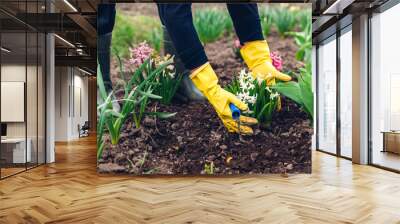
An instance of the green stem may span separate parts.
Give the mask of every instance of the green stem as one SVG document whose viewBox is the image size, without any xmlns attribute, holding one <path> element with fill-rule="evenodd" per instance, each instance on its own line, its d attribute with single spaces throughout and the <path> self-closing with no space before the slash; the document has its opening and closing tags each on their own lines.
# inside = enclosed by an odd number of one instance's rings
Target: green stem
<svg viewBox="0 0 400 224">
<path fill-rule="evenodd" d="M 136 128 L 140 128 L 140 119 L 138 119 L 134 111 L 133 116 L 133 118 L 135 125 Z"/>
</svg>

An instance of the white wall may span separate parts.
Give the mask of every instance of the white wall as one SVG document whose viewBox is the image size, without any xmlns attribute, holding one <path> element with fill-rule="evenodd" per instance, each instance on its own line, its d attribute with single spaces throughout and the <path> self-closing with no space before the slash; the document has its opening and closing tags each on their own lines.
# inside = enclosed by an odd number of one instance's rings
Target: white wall
<svg viewBox="0 0 400 224">
<path fill-rule="evenodd" d="M 24 82 L 26 83 L 25 77 L 26 75 L 26 68 L 24 63 L 24 65 L 16 64 L 5 64 L 1 66 L 1 81 L 2 81 L 8 82 L 6 81 L 14 82 L 12 81 Z M 10 137 L 25 137 L 25 130 L 26 122 L 7 122 L 7 136 Z M 32 101 L 32 97 L 36 98 L 36 89 L 35 92 L 29 93 L 28 91 L 27 95 L 28 97 L 27 101 L 30 102 Z M 27 114 L 29 122 L 33 120 L 37 121 L 36 120 L 36 114 Z M 36 67 L 30 66 L 27 67 L 29 75 L 34 68 L 36 74 Z M 7 108 L 1 108 L 1 110 L 7 110 Z M 36 81 L 34 84 L 36 85 Z M 28 125 L 29 127 L 32 125 Z"/>
<path fill-rule="evenodd" d="M 83 125 L 85 121 L 88 121 L 88 78 L 81 72 L 78 69 L 70 67 L 56 67 L 56 76 L 55 107 L 55 141 L 70 141 L 79 138 L 78 125 Z"/>
<path fill-rule="evenodd" d="M 44 87 L 43 78 L 42 67 L 38 67 L 30 65 L 26 66 L 23 64 L 14 63 L 12 64 L 3 64 L 1 67 L 2 82 L 24 82 L 26 85 L 26 107 L 23 105 L 20 112 L 24 114 L 26 109 L 27 120 L 20 122 L 5 122 L 7 125 L 7 137 L 12 138 L 25 138 L 25 134 L 29 140 L 32 153 L 32 161 L 35 162 L 38 157 L 40 163 L 44 163 L 44 152 L 45 148 L 44 135 L 45 134 L 44 127 L 45 123 L 44 116 L 44 92 L 43 85 Z M 12 113 L 11 108 L 1 107 L 2 112 Z M 24 94 L 24 90 L 20 90 L 20 94 Z M 2 94 L 2 98 L 7 97 Z M 27 83 L 26 79 L 27 76 Z"/>
</svg>

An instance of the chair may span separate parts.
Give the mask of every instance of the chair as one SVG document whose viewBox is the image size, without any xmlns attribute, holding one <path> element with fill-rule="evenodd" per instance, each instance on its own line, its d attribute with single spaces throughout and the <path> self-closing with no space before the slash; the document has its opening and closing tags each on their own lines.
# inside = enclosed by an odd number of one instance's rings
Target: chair
<svg viewBox="0 0 400 224">
<path fill-rule="evenodd" d="M 89 135 L 90 125 L 89 121 L 85 121 L 85 123 L 80 127 L 79 123 L 78 126 L 79 138 L 84 137 L 90 136 Z"/>
</svg>

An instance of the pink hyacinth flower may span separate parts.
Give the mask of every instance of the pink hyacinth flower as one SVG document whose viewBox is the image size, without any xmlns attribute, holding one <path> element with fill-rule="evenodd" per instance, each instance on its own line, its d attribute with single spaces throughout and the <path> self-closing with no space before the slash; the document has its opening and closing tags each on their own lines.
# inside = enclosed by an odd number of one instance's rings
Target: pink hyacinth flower
<svg viewBox="0 0 400 224">
<path fill-rule="evenodd" d="M 134 48 L 130 48 L 131 57 L 128 62 L 132 65 L 135 66 L 139 67 L 140 65 L 144 63 L 144 61 L 148 59 L 150 57 L 154 50 L 145 42 L 143 42 L 138 45 L 138 46 Z"/>
<path fill-rule="evenodd" d="M 241 48 L 241 45 L 239 39 L 235 39 L 234 42 L 234 47 L 237 48 Z"/>
<path fill-rule="evenodd" d="M 282 70 L 283 64 L 281 56 L 275 51 L 276 52 L 272 52 L 271 51 L 270 56 L 272 60 L 272 63 L 275 68 L 280 71 Z"/>
</svg>

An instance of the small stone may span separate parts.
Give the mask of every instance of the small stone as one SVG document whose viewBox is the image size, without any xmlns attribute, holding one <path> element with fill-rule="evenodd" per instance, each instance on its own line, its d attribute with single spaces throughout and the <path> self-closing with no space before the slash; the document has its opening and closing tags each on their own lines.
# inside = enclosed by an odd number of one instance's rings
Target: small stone
<svg viewBox="0 0 400 224">
<path fill-rule="evenodd" d="M 254 153 L 251 153 L 250 157 L 253 162 L 255 161 L 258 155 L 258 153 L 256 152 L 252 152 Z"/>
<path fill-rule="evenodd" d="M 289 135 L 289 132 L 285 132 L 281 134 L 281 136 L 286 137 L 290 136 Z"/>
<path fill-rule="evenodd" d="M 267 158 L 271 157 L 271 156 L 273 152 L 272 148 L 271 150 L 270 148 L 269 151 L 268 149 L 266 153 L 265 151 L 265 155 Z"/>
<path fill-rule="evenodd" d="M 292 170 L 293 168 L 293 164 L 289 164 L 287 165 L 286 166 L 287 171 L 288 170 Z"/>
<path fill-rule="evenodd" d="M 176 130 L 178 127 L 179 126 L 178 123 L 174 123 L 171 125 L 171 129 Z"/>
<path fill-rule="evenodd" d="M 122 153 L 118 153 L 115 157 L 115 161 L 120 162 L 125 160 L 125 155 Z"/>
<path fill-rule="evenodd" d="M 155 121 L 154 119 L 149 117 L 145 117 L 143 121 L 143 124 L 146 126 L 152 127 L 155 126 Z"/>
<path fill-rule="evenodd" d="M 177 136 L 178 143 L 182 144 L 183 137 L 181 136 Z"/>
</svg>

